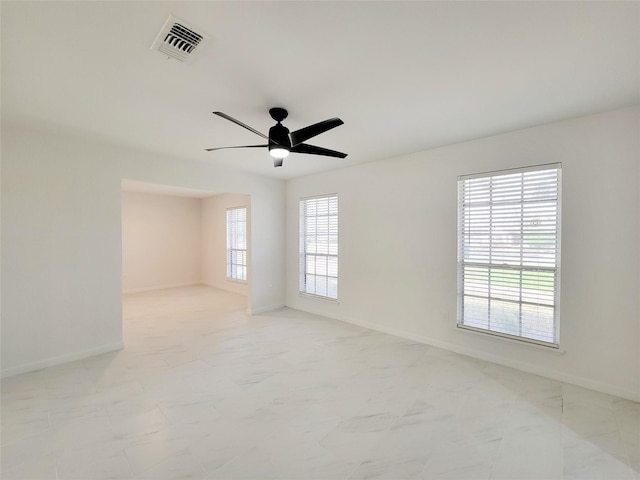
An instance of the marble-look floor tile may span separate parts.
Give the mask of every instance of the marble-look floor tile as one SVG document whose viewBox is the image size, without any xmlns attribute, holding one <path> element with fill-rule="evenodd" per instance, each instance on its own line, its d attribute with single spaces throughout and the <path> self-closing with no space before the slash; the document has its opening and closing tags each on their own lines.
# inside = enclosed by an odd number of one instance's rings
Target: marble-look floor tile
<svg viewBox="0 0 640 480">
<path fill-rule="evenodd" d="M 19 463 L 4 463 L 0 464 L 0 475 L 3 480 L 24 480 L 28 479 L 41 480 L 58 480 L 56 460 L 55 456 L 51 454 L 42 456 L 32 456 Z"/>
<path fill-rule="evenodd" d="M 213 480 L 240 480 L 263 479 L 274 479 L 278 478 L 278 474 L 277 465 L 270 459 L 268 455 L 256 448 L 252 448 L 227 462 L 212 472 L 208 474 L 206 478 Z"/>
<path fill-rule="evenodd" d="M 274 467 L 276 478 L 313 478 L 317 479 L 332 478 L 345 478 L 355 468 L 355 462 L 347 461 L 339 457 L 316 441 L 297 433 L 285 434 L 281 432 L 276 432 L 271 436 L 266 438 L 256 446 L 259 454 L 269 458 Z"/>
<path fill-rule="evenodd" d="M 562 384 L 562 395 L 566 406 L 574 405 L 593 406 L 611 409 L 616 398 L 610 395 L 569 384 Z"/>
<path fill-rule="evenodd" d="M 136 480 L 177 480 L 200 479 L 204 478 L 207 474 L 206 470 L 197 458 L 189 452 L 185 452 L 184 454 L 173 456 L 155 465 L 148 469 L 141 472 L 136 475 Z"/>
<path fill-rule="evenodd" d="M 561 431 L 549 431 L 545 428 L 541 429 L 534 429 L 524 428 L 520 430 L 512 431 L 502 438 L 499 451 L 495 459 L 490 478 L 494 480 L 539 479 L 557 479 L 562 478 L 562 467 L 563 463 L 562 454 L 562 436 Z"/>
<path fill-rule="evenodd" d="M 45 432 L 51 428 L 51 416 L 49 410 L 26 410 L 18 411 L 8 408 L 3 410 L 2 415 L 2 432 L 7 438 L 11 438 L 17 435 L 36 435 Z"/>
<path fill-rule="evenodd" d="M 145 471 L 153 468 L 158 463 L 176 459 L 176 461 L 186 456 L 190 458 L 191 454 L 189 447 L 188 440 L 178 436 L 174 436 L 171 431 L 167 429 L 163 429 L 153 433 L 127 447 L 124 451 L 134 473 L 138 475 Z"/>
<path fill-rule="evenodd" d="M 349 477 L 349 480 L 380 479 L 397 480 L 401 480 L 405 479 L 409 480 L 419 478 L 424 468 L 425 460 L 410 458 L 395 458 L 391 459 L 383 458 L 377 458 L 367 459 L 362 462 Z"/>
<path fill-rule="evenodd" d="M 58 480 L 82 480 L 133 479 L 134 475 L 127 458 L 123 451 L 112 453 L 106 452 L 100 449 L 90 451 L 85 451 L 80 454 L 77 452 L 63 452 L 56 455 L 57 464 Z"/>
<path fill-rule="evenodd" d="M 318 442 L 324 448 L 346 463 L 357 464 L 362 462 L 370 451 L 378 446 L 383 440 L 388 433 L 384 431 L 368 432 L 355 432 L 335 429 Z"/>
<path fill-rule="evenodd" d="M 496 440 L 482 442 L 466 443 L 454 442 L 445 440 L 441 442 L 429 457 L 422 472 L 422 479 L 429 479 L 488 479 L 494 463 L 500 442 Z"/>
<path fill-rule="evenodd" d="M 602 435 L 619 431 L 619 427 L 613 409 L 594 404 L 565 404 L 563 410 L 563 423 L 565 428 L 579 435 L 586 437 Z"/>
<path fill-rule="evenodd" d="M 631 469 L 635 472 L 640 473 L 640 431 L 636 432 L 630 432 L 626 430 L 622 430 L 620 434 L 627 456 Z"/>
<path fill-rule="evenodd" d="M 123 299 L 125 349 L 2 380 L 0 477 L 13 480 L 114 479 L 156 480 L 169 479 L 226 479 L 331 480 L 375 478 L 402 479 L 623 479 L 640 480 L 640 404 L 330 319 L 285 308 L 254 316 L 245 315 L 246 298 L 203 286 L 130 294 Z"/>
<path fill-rule="evenodd" d="M 567 434 L 564 439 L 563 452 L 563 477 L 569 479 L 580 479 L 627 480 L 633 478 L 633 471 L 629 464 L 627 455 L 622 440 L 618 434 L 608 434 L 587 438 L 572 434 Z"/>
</svg>

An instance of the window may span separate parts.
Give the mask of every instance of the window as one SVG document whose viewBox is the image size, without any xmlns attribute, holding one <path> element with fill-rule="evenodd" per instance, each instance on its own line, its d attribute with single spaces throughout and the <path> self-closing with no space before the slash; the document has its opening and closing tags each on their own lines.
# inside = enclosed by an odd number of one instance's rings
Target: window
<svg viewBox="0 0 640 480">
<path fill-rule="evenodd" d="M 226 249 L 227 247 L 227 278 L 242 281 L 246 281 L 247 277 L 247 235 L 246 229 L 247 209 L 243 207 L 227 209 L 226 214 L 227 238 Z"/>
<path fill-rule="evenodd" d="M 338 199 L 336 195 L 302 199 L 300 203 L 300 292 L 332 299 L 337 299 L 338 276 Z"/>
<path fill-rule="evenodd" d="M 560 186 L 561 168 L 560 163 L 505 171 L 458 177 L 458 326 L 549 346 L 557 347 L 559 340 L 559 322 Z"/>
</svg>

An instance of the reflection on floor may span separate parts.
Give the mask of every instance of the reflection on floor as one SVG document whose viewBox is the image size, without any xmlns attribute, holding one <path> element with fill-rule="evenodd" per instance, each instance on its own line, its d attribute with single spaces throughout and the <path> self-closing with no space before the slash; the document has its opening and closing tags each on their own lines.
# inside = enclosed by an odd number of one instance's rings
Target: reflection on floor
<svg viewBox="0 0 640 480">
<path fill-rule="evenodd" d="M 251 317 L 244 314 L 245 298 L 206 287 L 192 287 L 128 295 L 124 300 L 126 349 L 4 380 L 2 387 L 2 479 L 158 479 L 179 478 L 226 479 L 359 479 L 363 478 L 420 479 L 556 479 L 640 479 L 640 404 L 502 367 L 396 337 L 289 309 Z"/>
</svg>

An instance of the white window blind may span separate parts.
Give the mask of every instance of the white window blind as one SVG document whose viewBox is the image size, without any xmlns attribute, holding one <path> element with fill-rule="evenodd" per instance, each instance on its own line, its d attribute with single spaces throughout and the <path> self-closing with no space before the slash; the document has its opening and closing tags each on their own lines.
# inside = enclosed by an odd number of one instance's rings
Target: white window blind
<svg viewBox="0 0 640 480">
<path fill-rule="evenodd" d="M 227 240 L 226 244 L 227 256 L 227 278 L 237 280 L 246 281 L 247 277 L 247 234 L 246 230 L 247 210 L 245 207 L 231 208 L 226 210 Z"/>
<path fill-rule="evenodd" d="M 506 171 L 458 177 L 458 326 L 557 347 L 559 340 L 560 214 L 560 163 Z"/>
<path fill-rule="evenodd" d="M 337 299 L 338 277 L 338 197 L 334 195 L 301 199 L 300 204 L 300 292 L 333 299 Z"/>
</svg>

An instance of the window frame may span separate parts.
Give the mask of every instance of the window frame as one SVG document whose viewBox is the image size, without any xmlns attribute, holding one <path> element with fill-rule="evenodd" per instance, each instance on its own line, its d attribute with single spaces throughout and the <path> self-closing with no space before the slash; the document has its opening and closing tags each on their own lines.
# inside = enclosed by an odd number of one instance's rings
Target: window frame
<svg viewBox="0 0 640 480">
<path fill-rule="evenodd" d="M 226 280 L 236 282 L 247 283 L 248 274 L 247 249 L 248 240 L 247 235 L 247 220 L 248 210 L 246 206 L 238 206 L 236 207 L 230 207 L 226 209 Z M 243 235 L 239 234 L 234 226 L 242 224 Z M 243 212 L 242 219 L 234 218 L 235 212 Z M 239 255 L 242 259 L 240 262 L 234 261 Z M 244 275 L 237 275 L 238 270 L 244 273 Z M 244 242 L 244 248 L 241 247 Z"/>
<path fill-rule="evenodd" d="M 339 278 L 339 201 L 338 193 L 332 193 L 300 198 L 299 203 L 299 286 L 298 290 L 300 295 L 312 297 L 332 302 L 338 302 Z M 310 218 L 318 218 L 320 215 L 310 216 L 306 214 L 307 206 L 307 202 L 325 199 L 329 199 L 330 202 L 335 197 L 336 207 L 336 213 L 332 215 L 328 204 L 327 217 L 327 253 L 308 252 L 306 247 L 309 234 L 307 228 Z M 310 256 L 323 257 L 327 258 L 327 271 L 326 275 L 321 275 L 308 273 L 307 267 Z M 308 288 L 307 279 L 307 275 L 313 275 L 317 278 L 326 278 L 326 295 L 319 293 L 317 288 L 311 289 Z M 335 279 L 335 297 L 329 295 L 330 291 L 329 282 L 330 277 Z M 329 253 L 330 245 L 330 237 L 335 237 L 335 253 Z M 336 275 L 329 275 L 330 268 L 329 263 L 329 258 L 333 259 Z M 331 229 L 329 219 L 335 216 L 335 228 Z"/>
<path fill-rule="evenodd" d="M 476 332 L 556 349 L 560 349 L 560 300 L 561 266 L 562 194 L 562 163 L 545 164 L 458 176 L 457 238 L 457 327 Z M 510 175 L 544 171 L 556 170 L 555 220 L 554 227 L 555 234 L 554 267 L 527 265 L 523 259 L 524 241 L 520 240 L 520 265 L 512 265 L 503 260 L 502 264 L 491 260 L 494 248 L 500 252 L 500 247 L 493 247 L 500 242 L 493 240 L 493 227 L 501 222 L 492 222 L 494 207 L 502 205 L 500 201 L 494 202 L 493 197 L 494 193 L 493 180 Z M 465 222 L 464 217 L 469 202 L 464 190 L 466 180 L 490 178 L 490 200 L 486 203 L 489 213 L 490 237 L 488 249 L 489 261 L 485 263 L 479 262 L 470 262 L 465 260 L 465 247 L 470 250 L 471 242 L 464 239 L 471 234 L 464 231 Z M 480 327 L 466 324 L 464 307 L 466 286 L 464 275 L 465 267 L 470 266 L 486 270 L 487 280 L 487 310 L 486 314 L 487 328 Z M 533 308 L 553 308 L 553 337 L 551 341 L 522 334 L 523 305 Z M 523 286 L 527 286 L 523 276 L 525 272 L 535 276 L 542 272 L 553 273 L 553 304 L 523 301 Z M 499 303 L 510 303 L 518 305 L 519 335 L 490 329 L 492 301 Z M 518 301 L 508 300 L 497 296 L 493 298 L 491 292 L 492 277 L 496 270 L 500 271 L 519 272 L 518 289 Z M 517 204 L 520 208 L 520 233 L 524 239 L 525 233 L 534 234 L 535 230 L 525 230 L 525 206 L 552 202 L 553 198 L 526 201 L 524 192 L 527 182 L 523 177 L 521 184 L 520 200 Z M 483 300 L 482 294 L 476 297 Z M 542 289 L 538 288 L 538 296 Z M 502 328 L 506 328 L 506 321 Z M 472 286 L 473 280 L 468 283 Z"/>
</svg>

